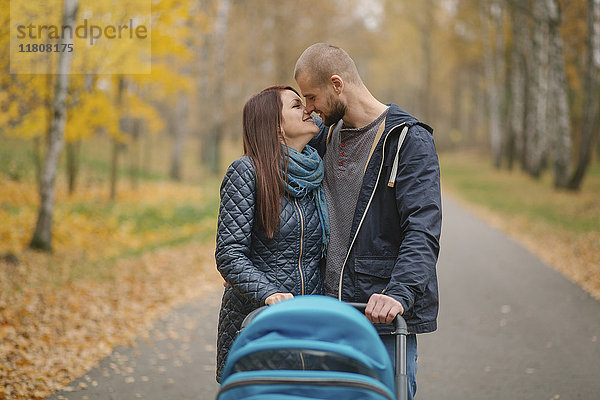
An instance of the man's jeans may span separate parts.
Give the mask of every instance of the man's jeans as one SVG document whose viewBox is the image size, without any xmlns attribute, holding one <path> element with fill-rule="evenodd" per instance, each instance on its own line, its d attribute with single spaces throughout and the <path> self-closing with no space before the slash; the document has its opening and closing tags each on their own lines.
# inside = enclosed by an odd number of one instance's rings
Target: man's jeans
<svg viewBox="0 0 600 400">
<path fill-rule="evenodd" d="M 417 370 L 417 342 L 416 335 L 412 334 L 407 336 L 406 345 L 407 375 L 408 385 L 408 400 L 413 400 L 417 390 L 416 376 Z M 381 338 L 389 354 L 393 365 L 395 369 L 395 335 L 382 335 Z"/>
</svg>

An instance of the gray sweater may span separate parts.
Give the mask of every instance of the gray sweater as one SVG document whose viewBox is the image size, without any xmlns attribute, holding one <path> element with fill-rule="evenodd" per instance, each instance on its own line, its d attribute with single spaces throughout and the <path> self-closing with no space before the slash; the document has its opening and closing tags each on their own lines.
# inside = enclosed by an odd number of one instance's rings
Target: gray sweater
<svg viewBox="0 0 600 400">
<path fill-rule="evenodd" d="M 327 253 L 324 281 L 325 294 L 330 296 L 337 297 L 341 269 L 348 251 L 353 218 L 369 153 L 378 129 L 387 114 L 387 109 L 371 123 L 361 128 L 343 128 L 340 120 L 331 133 L 331 139 L 324 157 L 325 175 L 323 184 L 329 211 L 330 229 L 330 235 Z"/>
</svg>

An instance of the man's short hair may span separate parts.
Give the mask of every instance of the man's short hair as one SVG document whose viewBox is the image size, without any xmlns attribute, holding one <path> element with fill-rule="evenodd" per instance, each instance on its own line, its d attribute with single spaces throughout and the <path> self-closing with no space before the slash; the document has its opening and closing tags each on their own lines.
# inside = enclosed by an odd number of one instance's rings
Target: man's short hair
<svg viewBox="0 0 600 400">
<path fill-rule="evenodd" d="M 312 84 L 322 87 L 326 85 L 332 75 L 338 75 L 347 83 L 357 84 L 362 82 L 355 64 L 353 60 L 346 51 L 336 46 L 325 43 L 316 43 L 307 48 L 298 59 L 294 71 L 294 78 L 297 79 L 301 73 L 308 73 Z"/>
</svg>

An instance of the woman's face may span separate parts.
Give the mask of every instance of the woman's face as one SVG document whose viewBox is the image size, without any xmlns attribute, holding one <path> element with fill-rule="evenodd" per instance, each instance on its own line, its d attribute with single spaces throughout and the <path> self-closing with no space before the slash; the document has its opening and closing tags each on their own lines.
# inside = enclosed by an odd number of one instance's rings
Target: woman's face
<svg viewBox="0 0 600 400">
<path fill-rule="evenodd" d="M 282 131 L 288 145 L 301 151 L 308 142 L 317 134 L 319 130 L 302 102 L 301 98 L 297 94 L 290 90 L 285 90 L 281 92 L 282 108 Z"/>
</svg>

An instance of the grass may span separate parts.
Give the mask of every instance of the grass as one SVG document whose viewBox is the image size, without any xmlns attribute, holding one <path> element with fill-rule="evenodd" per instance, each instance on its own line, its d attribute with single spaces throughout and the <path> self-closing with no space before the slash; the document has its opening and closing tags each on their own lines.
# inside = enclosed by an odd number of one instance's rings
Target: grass
<svg viewBox="0 0 600 400">
<path fill-rule="evenodd" d="M 0 192 L 0 218 L 4 223 L 0 225 L 0 255 L 10 253 L 15 255 L 25 263 L 30 258 L 47 265 L 38 274 L 28 277 L 27 281 L 36 285 L 51 282 L 59 285 L 79 278 L 94 279 L 112 275 L 106 271 L 114 261 L 124 257 L 136 256 L 161 247 L 177 245 L 194 240 L 202 242 L 214 237 L 218 207 L 218 183 L 215 179 L 206 181 L 204 185 L 194 185 L 163 182 L 146 182 L 136 189 L 124 188 L 120 191 L 116 203 L 111 203 L 102 198 L 103 189 L 81 191 L 69 196 L 63 188 L 57 191 L 53 230 L 53 254 L 41 258 L 27 248 L 37 214 L 37 197 L 36 186 L 30 182 L 16 182 L 0 177 L 0 183 L 4 190 Z M 15 276 L 10 274 L 10 265 L 0 264 L 0 287 L 4 288 Z M 19 278 L 19 286 L 28 285 Z"/>
<path fill-rule="evenodd" d="M 214 238 L 219 200 L 219 180 L 204 175 L 189 150 L 183 166 L 188 180 L 182 182 L 167 181 L 168 152 L 155 152 L 150 156 L 154 161 L 151 169 L 140 175 L 137 187 L 131 186 L 126 163 L 122 162 L 115 202 L 109 201 L 109 167 L 105 159 L 109 159 L 111 142 L 106 138 L 95 138 L 82 144 L 80 178 L 75 193 L 69 194 L 66 188 L 64 159 L 59 167 L 56 186 L 56 197 L 53 221 L 53 254 L 43 255 L 27 249 L 36 221 L 39 199 L 32 156 L 33 143 L 25 141 L 0 137 L 0 255 L 14 254 L 22 264 L 36 267 L 25 275 L 16 273 L 10 263 L 0 263 L 0 290 L 23 290 L 34 287 L 67 285 L 76 280 L 112 279 L 115 275 L 114 266 L 118 259 L 140 256 L 144 253 L 166 247 L 180 246 L 192 241 L 203 243 Z M 156 139 L 154 150 L 168 148 L 169 142 Z M 127 157 L 123 151 L 123 161 Z"/>
<path fill-rule="evenodd" d="M 135 169 L 138 180 L 156 182 L 169 180 L 171 138 L 161 135 L 150 135 L 142 138 L 137 146 L 124 147 L 119 151 L 118 175 L 123 185 L 127 185 L 131 175 L 132 167 L 132 158 L 137 160 Z M 79 186 L 107 184 L 110 176 L 113 141 L 107 135 L 97 135 L 82 141 L 78 152 L 80 163 L 80 171 L 78 175 Z M 35 154 L 33 140 L 25 140 L 18 138 L 4 137 L 0 131 L 0 175 L 15 181 L 31 181 L 35 179 L 35 170 L 34 166 Z M 189 138 L 182 162 L 183 182 L 199 184 L 208 176 L 199 164 L 197 152 L 199 146 L 196 138 Z M 66 173 L 66 145 L 62 152 L 57 175 L 59 179 L 64 180 Z M 137 148 L 137 154 L 132 150 Z M 42 147 L 46 142 L 42 140 Z"/>
<path fill-rule="evenodd" d="M 460 153 L 444 153 L 440 155 L 440 160 L 443 189 L 476 211 L 481 217 L 519 241 L 546 262 L 580 285 L 596 298 L 600 299 L 600 163 L 592 164 L 580 192 L 553 189 L 552 178 L 549 173 L 536 180 L 517 169 L 510 171 L 493 169 L 489 158 L 475 153 Z"/>
<path fill-rule="evenodd" d="M 472 154 L 461 154 L 448 154 L 440 156 L 443 180 L 476 204 L 488 206 L 491 210 L 504 214 L 519 215 L 576 233 L 581 233 L 597 231 L 600 226 L 600 165 L 596 164 L 590 169 L 582 192 L 557 191 L 553 187 L 549 174 L 536 181 L 520 171 L 496 171 L 485 158 Z"/>
<path fill-rule="evenodd" d="M 0 136 L 0 174 L 12 180 L 29 180 L 34 179 L 34 172 L 33 165 L 34 161 L 33 152 L 33 146 L 31 142 L 27 141 L 12 139 L 5 139 Z"/>
</svg>

